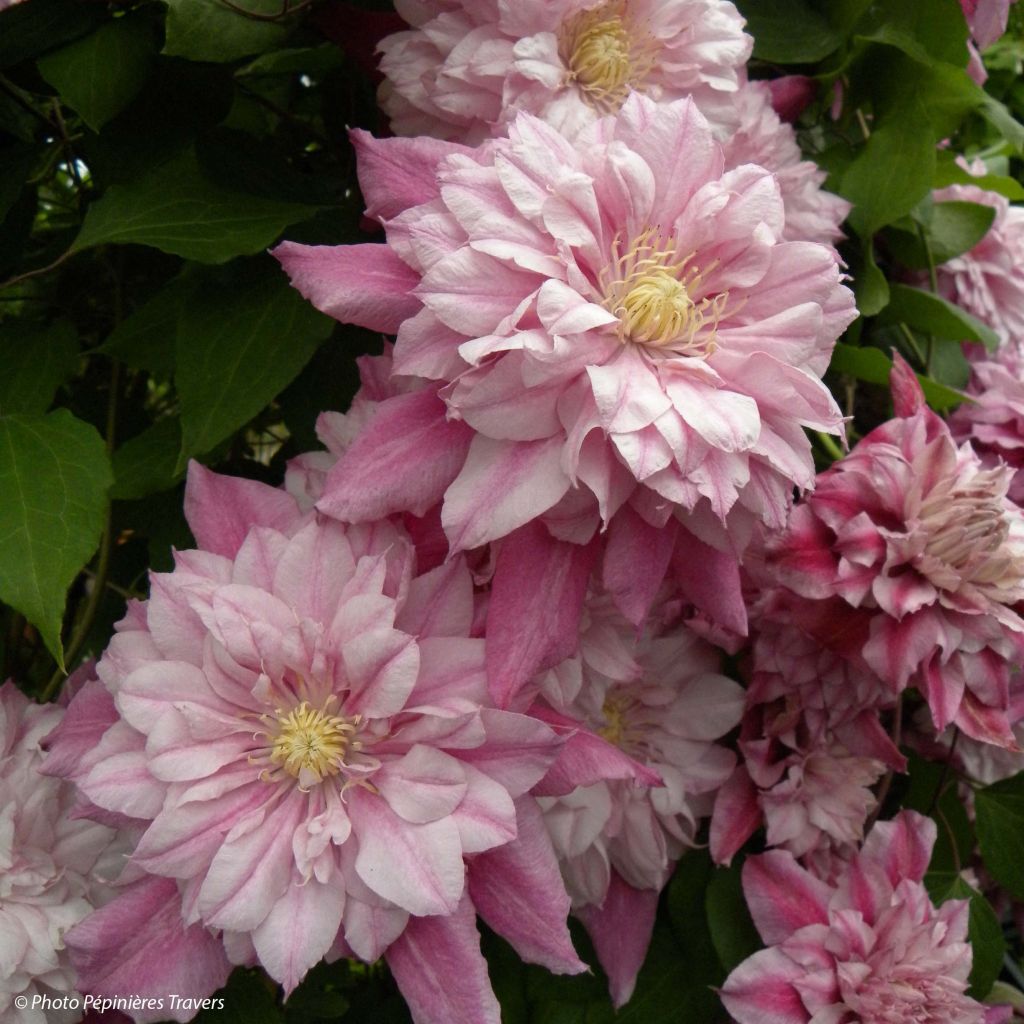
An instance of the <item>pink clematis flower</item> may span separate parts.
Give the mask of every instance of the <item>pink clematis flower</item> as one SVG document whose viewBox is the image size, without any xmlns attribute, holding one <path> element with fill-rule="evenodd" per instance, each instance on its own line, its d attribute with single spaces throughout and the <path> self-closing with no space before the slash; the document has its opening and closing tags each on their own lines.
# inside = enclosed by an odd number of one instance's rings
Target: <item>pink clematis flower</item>
<svg viewBox="0 0 1024 1024">
<path fill-rule="evenodd" d="M 917 380 L 900 359 L 892 375 L 898 415 L 866 436 L 847 457 L 819 476 L 815 493 L 796 508 L 786 534 L 770 542 L 768 561 L 784 585 L 809 599 L 840 601 L 870 617 L 870 634 L 862 656 L 878 676 L 896 689 L 915 684 L 927 700 L 937 731 L 953 723 L 975 739 L 1015 748 L 1009 676 L 1024 653 L 1024 623 L 1013 607 L 1024 598 L 1024 513 L 1006 497 L 1013 471 L 1006 467 L 986 468 L 968 445 L 957 447 L 947 425 L 926 407 Z"/>
<path fill-rule="evenodd" d="M 418 574 L 414 548 L 398 526 L 388 522 L 347 527 L 301 510 L 288 493 L 192 467 L 185 508 L 201 550 L 178 553 L 175 572 L 153 575 L 149 602 L 133 606 L 96 669 L 119 716 L 98 741 L 104 755 L 77 772 L 76 783 L 97 808 L 138 820 L 142 829 L 130 863 L 144 873 L 175 881 L 185 922 L 220 934 L 231 961 L 260 964 L 290 992 L 323 956 L 386 957 L 418 1024 L 498 1021 L 498 1010 L 479 949 L 476 910 L 527 959 L 566 973 L 583 970 L 565 930 L 569 903 L 536 803 L 527 793 L 550 769 L 564 740 L 539 719 L 493 708 L 487 694 L 482 640 L 470 637 L 474 614 L 473 583 L 462 558 Z M 106 977 L 99 959 L 115 955 L 113 914 L 79 939 L 95 976 Z M 141 906 L 175 892 L 138 895 Z M 126 918 L 138 910 L 120 901 Z"/>
<path fill-rule="evenodd" d="M 963 403 L 949 418 L 950 427 L 957 440 L 970 442 L 987 466 L 996 466 L 1003 462 L 1015 471 L 1007 494 L 1017 504 L 1024 503 L 1024 385 L 1024 357 L 1015 347 L 1004 346 L 990 358 L 972 363 L 972 378 L 966 391 L 973 401 Z"/>
<path fill-rule="evenodd" d="M 0 1019 L 11 1024 L 60 1024 L 79 1018 L 74 1011 L 46 1010 L 32 1006 L 33 997 L 77 993 L 76 977 L 65 946 L 65 934 L 109 896 L 107 879 L 114 867 L 119 849 L 116 833 L 107 826 L 73 817 L 74 793 L 71 785 L 39 774 L 43 758 L 40 741 L 62 720 L 63 709 L 56 705 L 34 705 L 9 681 L 0 686 Z"/>
<path fill-rule="evenodd" d="M 966 994 L 973 954 L 967 940 L 968 902 L 952 899 L 936 909 L 922 883 L 936 834 L 935 822 L 906 810 L 892 821 L 876 824 L 862 847 L 830 885 L 799 866 L 790 852 L 774 851 L 747 860 L 743 870 L 743 887 L 754 922 L 768 948 L 752 955 L 731 973 L 721 991 L 723 1002 L 737 1024 L 808 1024 L 812 1021 L 859 1021 L 888 1024 L 925 1020 L 939 1024 L 984 1024 L 987 1009 Z"/>
<path fill-rule="evenodd" d="M 785 218 L 776 180 L 764 169 L 748 165 L 723 173 L 723 155 L 692 101 L 661 105 L 634 94 L 616 117 L 599 121 L 572 146 L 547 125 L 521 114 L 509 135 L 468 154 L 432 140 L 374 140 L 360 135 L 364 192 L 388 230 L 388 246 L 314 247 L 284 243 L 276 253 L 301 292 L 335 317 L 396 334 L 394 373 L 429 380 L 419 390 L 382 404 L 317 506 L 344 520 L 361 521 L 406 509 L 421 514 L 443 498 L 442 521 L 454 553 L 492 542 L 541 517 L 555 537 L 582 545 L 627 506 L 656 530 L 676 516 L 705 542 L 738 551 L 756 521 L 782 526 L 793 488 L 813 485 L 813 466 L 803 426 L 840 433 L 842 416 L 820 379 L 837 335 L 856 316 L 851 293 L 842 285 L 834 251 L 823 245 L 781 241 Z M 373 488 L 346 486 L 343 466 L 350 480 L 376 474 Z"/>
<path fill-rule="evenodd" d="M 753 40 L 743 32 L 744 21 L 732 3 L 725 0 L 556 0 L 550 2 L 494 0 L 406 0 L 396 6 L 412 28 L 383 39 L 381 69 L 385 77 L 379 98 L 396 134 L 433 136 L 474 145 L 492 135 L 501 135 L 519 110 L 536 115 L 570 137 L 600 116 L 618 111 L 632 89 L 664 103 L 694 94 L 707 111 L 729 119 L 728 95 L 738 89 Z"/>
<path fill-rule="evenodd" d="M 943 296 L 961 306 L 997 332 L 1004 346 L 1018 348 L 1024 335 L 1024 208 L 1013 206 L 1000 194 L 970 184 L 949 186 L 933 193 L 935 201 L 957 201 L 977 203 L 991 207 L 996 211 L 994 221 L 988 232 L 973 248 L 937 267 L 939 288 Z M 978 160 L 968 168 L 973 175 L 985 174 L 985 165 Z"/>
<path fill-rule="evenodd" d="M 743 690 L 718 672 L 720 657 L 715 650 L 678 622 L 678 602 L 661 602 L 648 628 L 641 633 L 619 613 L 609 595 L 592 592 L 586 602 L 578 652 L 539 679 L 540 692 L 556 710 L 573 716 L 648 769 L 648 778 L 604 781 L 540 800 L 575 911 L 587 928 L 608 978 L 616 1007 L 629 999 L 650 940 L 658 896 L 683 852 L 694 845 L 699 821 L 710 813 L 716 789 L 730 777 L 736 756 L 715 742 L 737 725 L 743 705 Z"/>
<path fill-rule="evenodd" d="M 995 43 L 1006 32 L 1010 6 L 1017 0 L 960 0 L 960 4 L 968 23 L 971 35 L 978 47 L 983 50 Z"/>
</svg>

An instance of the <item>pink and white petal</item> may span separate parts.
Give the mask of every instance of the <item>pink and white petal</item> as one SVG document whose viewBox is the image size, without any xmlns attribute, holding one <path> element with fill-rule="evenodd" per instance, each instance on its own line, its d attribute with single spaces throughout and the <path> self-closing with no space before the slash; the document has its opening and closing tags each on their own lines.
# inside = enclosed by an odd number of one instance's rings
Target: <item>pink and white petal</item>
<svg viewBox="0 0 1024 1024">
<path fill-rule="evenodd" d="M 464 464 L 474 433 L 465 423 L 447 420 L 444 404 L 431 387 L 387 399 L 378 405 L 371 418 L 351 445 L 329 472 L 318 509 L 325 514 L 347 522 L 372 521 L 400 511 L 421 516 L 438 503 Z"/>
<path fill-rule="evenodd" d="M 347 898 L 344 913 L 344 937 L 354 954 L 368 963 L 372 963 L 380 958 L 392 942 L 402 933 L 409 919 L 409 913 L 393 906 L 370 903 L 351 895 Z"/>
<path fill-rule="evenodd" d="M 556 504 L 569 489 L 570 481 L 562 466 L 563 439 L 559 436 L 531 442 L 500 441 L 478 434 L 472 441 L 467 458 L 457 478 L 446 491 L 442 508 L 442 523 L 450 542 L 452 553 L 468 550 L 503 537 L 541 515 Z"/>
<path fill-rule="evenodd" d="M 659 893 L 653 889 L 637 889 L 625 882 L 613 869 L 604 903 L 600 907 L 592 905 L 583 907 L 577 912 L 592 940 L 597 957 L 608 978 L 610 995 L 615 1008 L 621 1008 L 631 997 L 653 933 Z"/>
<path fill-rule="evenodd" d="M 387 628 L 370 629 L 344 643 L 341 653 L 349 688 L 346 705 L 352 712 L 373 718 L 385 717 L 399 713 L 407 702 L 415 686 L 420 665 L 419 650 L 414 638 L 403 632 Z"/>
<path fill-rule="evenodd" d="M 716 794 L 710 831 L 710 850 L 712 858 L 718 864 L 729 865 L 737 852 L 763 822 L 763 816 L 756 789 L 745 766 L 741 764 L 734 770 L 733 774 Z"/>
<path fill-rule="evenodd" d="M 678 524 L 673 518 L 662 528 L 653 527 L 628 505 L 615 515 L 608 530 L 602 566 L 602 583 L 612 596 L 619 611 L 636 627 L 641 625 L 665 579 L 676 544 Z"/>
<path fill-rule="evenodd" d="M 325 884 L 312 877 L 304 880 L 295 877 L 283 895 L 275 904 L 263 922 L 253 931 L 253 943 L 260 962 L 270 976 L 282 985 L 286 999 L 307 974 L 325 955 L 333 944 L 340 928 L 345 902 L 345 890 L 340 876 Z"/>
<path fill-rule="evenodd" d="M 478 854 L 504 845 L 514 840 L 517 833 L 515 804 L 507 789 L 484 772 L 479 770 L 469 763 L 464 763 L 464 769 L 469 790 L 452 817 L 458 829 L 460 844 L 464 854 Z"/>
<path fill-rule="evenodd" d="M 131 995 L 163 1002 L 159 1009 L 134 1011 L 133 1015 L 139 1024 L 166 1020 L 169 1014 L 175 1021 L 186 1022 L 194 1016 L 194 1010 L 165 1008 L 169 992 L 191 999 L 204 999 L 225 984 L 231 969 L 220 941 L 199 923 L 186 927 L 182 919 L 181 899 L 175 881 L 147 875 L 117 893 L 113 899 L 70 930 L 63 938 L 78 976 L 78 991 L 108 997 Z"/>
<path fill-rule="evenodd" d="M 499 783 L 514 797 L 518 797 L 529 790 L 542 778 L 557 756 L 562 746 L 562 741 L 554 729 L 533 714 L 521 714 L 484 707 L 479 711 L 480 719 L 485 729 L 486 741 L 480 746 L 460 750 L 458 756 L 465 763 L 470 763 Z"/>
<path fill-rule="evenodd" d="M 742 875 L 743 889 L 751 915 L 762 939 L 769 944 L 776 944 L 784 941 L 794 932 L 807 925 L 828 923 L 828 904 L 833 890 L 799 865 L 789 852 L 774 850 L 750 858 L 743 864 Z"/>
<path fill-rule="evenodd" d="M 744 961 L 728 976 L 720 994 L 725 1007 L 738 1024 L 807 1024 L 811 1017 L 793 983 L 805 978 L 806 969 L 789 959 L 782 950 L 773 947 L 758 952 Z"/>
<path fill-rule="evenodd" d="M 432 747 L 416 744 L 401 758 L 386 761 L 373 777 L 373 784 L 394 812 L 406 821 L 415 824 L 427 823 L 450 815 L 461 802 L 468 789 L 464 770 L 456 758 Z"/>
<path fill-rule="evenodd" d="M 86 682 L 74 696 L 56 727 L 41 740 L 41 748 L 47 752 L 40 767 L 41 774 L 68 779 L 76 778 L 83 756 L 94 750 L 109 727 L 115 723 L 118 717 L 113 697 L 100 681 L 94 679 Z"/>
<path fill-rule="evenodd" d="M 717 550 L 700 540 L 684 527 L 678 531 L 676 544 L 672 556 L 672 565 L 676 581 L 685 597 L 717 624 L 741 636 L 746 636 L 748 629 L 746 606 L 741 589 L 739 565 L 734 555 Z"/>
<path fill-rule="evenodd" d="M 388 949 L 385 955 L 388 965 L 409 1008 L 415 1024 L 500 1024 L 500 1008 L 489 982 L 486 962 L 482 956 L 472 902 L 467 894 L 449 916 L 412 917 L 402 934 Z"/>
<path fill-rule="evenodd" d="M 201 549 L 233 559 L 253 526 L 263 526 L 284 532 L 301 520 L 301 513 L 293 497 L 283 490 L 255 481 L 214 473 L 193 460 L 189 465 L 184 502 L 185 515 L 192 533 Z"/>
<path fill-rule="evenodd" d="M 473 582 L 471 574 L 464 558 L 456 557 L 413 579 L 410 584 L 406 599 L 396 618 L 396 628 L 418 637 L 468 637 L 471 630 L 474 611 Z"/>
<path fill-rule="evenodd" d="M 272 252 L 289 276 L 294 287 L 318 309 L 343 323 L 349 323 L 393 335 L 404 320 L 415 315 L 423 305 L 413 292 L 420 282 L 420 275 L 400 259 L 388 245 L 374 243 L 342 246 L 312 246 L 286 241 L 278 245 Z"/>
<path fill-rule="evenodd" d="M 517 837 L 511 843 L 474 857 L 470 863 L 468 878 L 469 893 L 480 915 L 490 927 L 509 942 L 524 961 L 539 964 L 558 974 L 578 974 L 588 969 L 574 951 L 567 924 L 571 902 L 562 881 L 557 859 L 537 804 L 531 797 L 523 797 L 517 803 Z"/>
<path fill-rule="evenodd" d="M 354 786 L 349 792 L 348 809 L 359 848 L 354 867 L 359 877 L 373 892 L 414 915 L 449 914 L 455 910 L 463 894 L 465 874 L 458 828 L 451 817 L 424 824 L 411 824 L 401 819 L 382 798 Z"/>
<path fill-rule="evenodd" d="M 522 526 L 504 540 L 499 550 L 492 585 L 487 619 L 486 654 L 489 686 L 495 702 L 501 707 L 509 706 L 523 687 L 540 672 L 552 667 L 575 652 L 578 642 L 579 622 L 591 570 L 598 552 L 598 544 L 578 545 L 554 538 L 542 523 L 535 521 Z"/>
</svg>

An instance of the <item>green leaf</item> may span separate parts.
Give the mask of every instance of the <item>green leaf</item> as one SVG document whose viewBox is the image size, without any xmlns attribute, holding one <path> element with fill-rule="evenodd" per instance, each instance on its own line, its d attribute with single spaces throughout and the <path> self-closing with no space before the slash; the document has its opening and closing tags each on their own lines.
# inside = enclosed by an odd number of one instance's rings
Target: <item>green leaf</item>
<svg viewBox="0 0 1024 1024">
<path fill-rule="evenodd" d="M 40 152 L 35 145 L 17 143 L 0 150 L 0 221 L 2 221 L 21 194 L 26 180 L 31 174 Z"/>
<path fill-rule="evenodd" d="M 956 775 L 941 763 L 927 760 L 912 753 L 908 759 L 909 786 L 903 798 L 903 806 L 933 818 L 937 824 L 937 837 L 928 870 L 934 873 L 945 872 L 954 876 L 958 874 L 960 866 L 972 856 L 975 844 L 974 832 L 963 804 L 958 795 Z"/>
<path fill-rule="evenodd" d="M 754 56 L 762 60 L 781 63 L 812 63 L 820 60 L 832 52 L 842 43 L 844 36 L 828 19 L 803 0 L 743 0 L 737 5 L 747 21 L 747 30 L 754 38 Z M 799 26 L 799 31 L 794 31 L 794 26 Z"/>
<path fill-rule="evenodd" d="M 879 6 L 878 16 L 884 20 L 884 31 L 903 35 L 914 42 L 929 58 L 961 67 L 966 65 L 968 56 L 966 46 L 968 34 L 967 24 L 957 0 L 913 0 L 912 4 L 903 0 L 888 0 Z"/>
<path fill-rule="evenodd" d="M 976 827 L 981 855 L 986 868 L 995 879 L 1018 899 L 1024 899 L 1024 772 L 975 792 Z"/>
<path fill-rule="evenodd" d="M 45 416 L 15 415 L 0 417 L 0 531 L 0 598 L 23 614 L 38 629 L 54 658 L 63 666 L 61 627 L 68 587 L 96 549 L 102 528 L 112 474 L 103 441 L 92 426 L 83 422 L 64 409 Z"/>
<path fill-rule="evenodd" d="M 96 131 L 127 106 L 143 86 L 150 72 L 156 52 L 153 27 L 146 12 L 111 19 L 93 33 L 43 57 L 38 63 L 39 72 L 58 92 L 62 100 L 79 114 L 90 128 Z"/>
<path fill-rule="evenodd" d="M 966 899 L 970 901 L 968 931 L 968 937 L 973 955 L 969 994 L 980 1001 L 986 998 L 1001 971 L 1006 945 L 1001 925 L 995 912 L 988 900 L 979 892 L 965 882 L 959 874 L 947 872 L 929 873 L 923 880 L 933 900 L 938 905 L 950 899 Z"/>
<path fill-rule="evenodd" d="M 332 43 L 328 43 L 315 47 L 307 47 L 275 50 L 258 57 L 235 72 L 236 76 L 264 76 L 290 74 L 306 74 L 312 76 L 322 75 L 344 65 L 345 61 L 344 53 L 340 47 Z"/>
<path fill-rule="evenodd" d="M 201 174 L 193 151 L 188 149 L 170 161 L 130 183 L 112 186 L 88 211 L 82 228 L 71 249 L 76 252 L 101 244 L 130 243 L 149 245 L 166 252 L 207 263 L 221 263 L 239 255 L 255 253 L 269 246 L 287 225 L 311 217 L 312 208 L 304 204 L 274 201 L 234 192 L 208 182 Z"/>
<path fill-rule="evenodd" d="M 276 986 L 260 971 L 236 968 L 225 986 L 216 993 L 215 997 L 223 1000 L 222 1006 L 201 1011 L 194 1019 L 193 1024 L 281 1024 L 284 1018 L 281 1010 L 276 1004 Z"/>
<path fill-rule="evenodd" d="M 0 378 L 0 415 L 43 413 L 49 408 L 57 388 L 76 371 L 79 359 L 79 345 L 74 327 L 66 321 L 58 321 L 48 326 L 15 322 L 0 323 L 0 363 L 4 368 Z"/>
<path fill-rule="evenodd" d="M 887 387 L 893 361 L 879 349 L 870 346 L 858 347 L 838 342 L 834 349 L 829 369 L 837 373 L 845 373 L 859 380 Z M 919 373 L 917 375 L 929 405 L 934 409 L 941 412 L 961 404 L 965 397 L 956 391 Z"/>
<path fill-rule="evenodd" d="M 977 341 L 993 352 L 999 344 L 999 338 L 993 330 L 959 307 L 937 295 L 922 289 L 900 284 L 892 284 L 890 288 L 890 303 L 879 315 L 879 322 L 896 323 L 902 322 L 923 332 L 937 337 L 959 341 Z"/>
<path fill-rule="evenodd" d="M 870 236 L 861 239 L 860 252 L 854 254 L 852 267 L 856 302 L 859 312 L 865 316 L 874 316 L 889 302 L 889 283 L 875 261 L 873 241 Z"/>
<path fill-rule="evenodd" d="M 741 887 L 741 865 L 738 861 L 726 869 L 720 868 L 715 871 L 708 886 L 705 902 L 706 916 L 713 943 L 723 968 L 728 972 L 763 946 L 750 915 Z"/>
<path fill-rule="evenodd" d="M 251 18 L 233 10 L 221 0 L 167 0 L 166 39 L 163 52 L 168 55 L 184 57 L 194 61 L 228 62 L 279 47 L 291 30 L 294 20 L 270 21 Z M 282 12 L 283 0 L 239 0 L 236 6 L 260 15 L 274 15 Z"/>
<path fill-rule="evenodd" d="M 935 203 L 926 233 L 935 263 L 941 264 L 973 248 L 988 233 L 995 216 L 995 209 L 987 205 L 963 201 L 945 201 Z"/>
<path fill-rule="evenodd" d="M 0 67 L 6 67 L 36 56 L 87 33 L 106 16 L 101 5 L 88 5 L 72 0 L 32 0 L 32 3 L 20 3 L 2 12 L 3 21 L 0 36 Z"/>
<path fill-rule="evenodd" d="M 182 477 L 177 467 L 182 441 L 180 420 L 170 417 L 159 421 L 122 445 L 113 455 L 112 463 L 115 481 L 110 493 L 111 499 L 124 500 L 138 499 L 171 488 Z"/>
<path fill-rule="evenodd" d="M 933 186 L 937 189 L 946 187 L 952 184 L 970 184 L 1000 194 L 1013 201 L 1024 200 L 1024 186 L 1011 177 L 995 174 L 973 175 L 956 163 L 952 155 L 940 153 Z"/>
<path fill-rule="evenodd" d="M 898 219 L 911 210 L 921 198 L 930 191 L 935 165 L 935 147 L 928 120 L 913 126 L 902 119 L 892 118 L 874 131 L 861 151 L 844 173 L 840 186 L 840 193 L 855 205 L 849 221 L 860 234 L 867 236 Z"/>
<path fill-rule="evenodd" d="M 212 274 L 202 281 L 183 310 L 177 331 L 176 383 L 181 402 L 183 440 L 178 468 L 182 469 L 188 458 L 207 451 L 258 413 L 297 375 L 319 345 L 331 332 L 334 323 L 304 300 L 275 265 L 254 266 L 249 263 L 234 273 Z"/>
</svg>

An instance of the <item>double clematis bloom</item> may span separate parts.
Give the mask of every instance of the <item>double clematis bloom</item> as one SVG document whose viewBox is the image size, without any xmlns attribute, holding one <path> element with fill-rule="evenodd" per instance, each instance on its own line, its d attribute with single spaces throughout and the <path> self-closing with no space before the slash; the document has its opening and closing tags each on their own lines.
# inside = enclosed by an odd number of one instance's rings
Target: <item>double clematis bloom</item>
<svg viewBox="0 0 1024 1024">
<path fill-rule="evenodd" d="M 65 934 L 108 897 L 106 880 L 117 855 L 116 834 L 104 825 L 74 817 L 75 795 L 72 786 L 40 774 L 43 757 L 40 741 L 60 723 L 64 709 L 56 705 L 34 705 L 10 681 L 0 686 L 0 1018 L 12 1024 L 54 1024 L 78 1019 L 73 1009 L 45 1011 L 31 1005 L 35 996 L 54 997 L 77 992 L 76 977 L 65 946 Z"/>
<path fill-rule="evenodd" d="M 966 994 L 972 961 L 971 947 L 967 941 L 968 902 L 951 899 L 936 909 L 922 883 L 936 835 L 935 822 L 906 810 L 891 822 L 876 823 L 860 851 L 827 883 L 800 866 L 789 852 L 774 851 L 748 859 L 743 870 L 743 888 L 754 922 L 768 948 L 752 955 L 731 973 L 720 992 L 726 1008 L 738 1024 L 808 1024 L 812 1021 L 869 1021 L 873 1024 L 899 1024 L 924 1020 L 938 1024 L 984 1024 L 987 1009 Z"/>
<path fill-rule="evenodd" d="M 694 94 L 706 110 L 730 121 L 728 98 L 743 79 L 753 40 L 743 32 L 744 21 L 732 3 L 721 0 L 559 0 L 546 3 L 514 3 L 509 0 L 406 0 L 396 5 L 412 28 L 383 39 L 380 68 L 385 77 L 379 98 L 396 134 L 427 135 L 473 145 L 503 131 L 520 110 L 536 115 L 571 137 L 598 117 L 618 111 L 632 90 L 664 103 Z"/>
<path fill-rule="evenodd" d="M 743 689 L 718 673 L 720 658 L 716 650 L 678 622 L 678 602 L 660 602 L 647 629 L 640 633 L 619 612 L 608 595 L 592 591 L 585 606 L 578 653 L 551 670 L 539 681 L 540 692 L 552 707 L 579 720 L 647 769 L 648 779 L 616 779 L 574 789 L 565 795 L 540 799 L 575 912 L 587 928 L 609 980 L 612 997 L 617 1007 L 629 999 L 650 940 L 658 897 L 681 854 L 694 845 L 699 821 L 710 813 L 715 791 L 730 777 L 736 755 L 715 742 L 737 725 L 743 705 Z"/>
<path fill-rule="evenodd" d="M 552 767 L 563 741 L 549 726 L 527 715 L 493 709 L 486 691 L 483 640 L 473 637 L 474 599 L 471 575 L 460 557 L 425 573 L 417 572 L 415 549 L 399 526 L 388 522 L 347 527 L 301 510 L 288 493 L 192 468 L 186 506 L 200 550 L 178 553 L 175 572 L 153 575 L 149 602 L 131 607 L 97 669 L 117 716 L 74 779 L 97 810 L 135 821 L 140 835 L 130 862 L 135 870 L 171 884 L 185 925 L 220 937 L 231 961 L 260 964 L 290 992 L 323 956 L 385 957 L 418 1023 L 498 1021 L 475 924 L 476 910 L 527 959 L 564 972 L 583 970 L 565 930 L 569 903 L 535 800 L 526 794 Z M 78 937 L 80 955 L 95 978 L 109 978 L 115 948 L 112 912 Z M 126 915 L 145 899 L 130 889 L 119 900 Z"/>
<path fill-rule="evenodd" d="M 1024 623 L 1014 608 L 1024 597 L 1024 513 L 1006 497 L 1013 471 L 1007 467 L 987 468 L 968 444 L 958 448 L 946 424 L 926 407 L 918 383 L 905 363 L 899 361 L 892 377 L 898 416 L 870 432 L 849 455 L 819 476 L 815 492 L 795 509 L 787 532 L 769 543 L 768 561 L 784 585 L 807 599 L 839 602 L 868 619 L 868 638 L 862 655 L 872 670 L 897 691 L 914 684 L 926 699 L 938 732 L 953 723 L 975 739 L 1015 748 L 1012 726 L 1018 714 L 1010 695 L 1010 675 L 1024 654 Z"/>
<path fill-rule="evenodd" d="M 855 316 L 852 294 L 842 285 L 834 251 L 824 245 L 781 241 L 786 223 L 777 181 L 754 164 L 723 172 L 723 154 L 692 101 L 660 105 L 634 94 L 617 116 L 598 121 L 573 144 L 529 115 L 520 115 L 507 137 L 466 153 L 431 140 L 357 138 L 369 211 L 384 220 L 389 244 L 342 247 L 279 246 L 277 255 L 302 293 L 336 318 L 396 334 L 394 373 L 423 379 L 422 390 L 382 404 L 360 438 L 345 454 L 318 507 L 344 520 L 363 521 L 405 509 L 420 514 L 443 499 L 442 522 L 454 553 L 493 541 L 540 517 L 556 537 L 582 544 L 627 506 L 656 530 L 676 516 L 705 541 L 739 551 L 755 522 L 783 525 L 794 488 L 813 486 L 813 464 L 803 426 L 840 433 L 842 416 L 821 379 L 837 336 Z"/>
</svg>

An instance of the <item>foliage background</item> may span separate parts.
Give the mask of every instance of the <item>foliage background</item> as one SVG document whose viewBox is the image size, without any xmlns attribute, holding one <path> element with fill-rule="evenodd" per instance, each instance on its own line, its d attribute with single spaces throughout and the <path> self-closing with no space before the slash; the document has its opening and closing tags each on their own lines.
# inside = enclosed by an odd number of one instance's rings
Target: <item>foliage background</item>
<svg viewBox="0 0 1024 1024">
<path fill-rule="evenodd" d="M 372 240 L 373 225 L 364 221 L 347 127 L 387 130 L 375 102 L 374 41 L 400 24 L 384 2 L 230 0 L 29 0 L 0 13 L 0 652 L 4 673 L 41 700 L 56 697 L 68 671 L 103 649 L 128 597 L 145 597 L 148 570 L 170 568 L 172 547 L 192 544 L 181 510 L 183 473 L 190 457 L 227 472 L 279 484 L 288 458 L 317 446 L 313 426 L 320 410 L 346 408 L 357 385 L 355 356 L 380 349 L 377 336 L 324 318 L 301 299 L 264 250 L 281 238 L 329 244 Z M 818 81 L 817 97 L 798 124 L 804 150 L 829 171 L 829 187 L 856 203 L 843 247 L 862 314 L 837 348 L 828 381 L 853 418 L 854 438 L 887 415 L 888 352 L 897 347 L 922 373 L 932 405 L 949 409 L 968 375 L 959 340 L 996 344 L 993 333 L 934 294 L 934 265 L 974 245 L 991 223 L 992 210 L 969 203 L 932 204 L 931 189 L 967 179 L 952 153 L 981 154 L 990 170 L 982 185 L 1022 201 L 1024 11 L 1012 11 L 1010 32 L 985 58 L 991 76 L 983 91 L 966 76 L 966 28 L 957 0 L 748 0 L 738 3 L 756 40 L 752 75 L 808 74 Z M 738 867 L 717 869 L 697 850 L 684 858 L 663 899 L 654 941 L 634 998 L 615 1021 L 715 1021 L 723 1013 L 711 987 L 758 945 L 740 895 Z M 970 895 L 958 877 L 979 837 L 986 870 L 1024 899 L 1024 776 L 978 793 L 976 826 L 969 821 L 942 769 L 919 761 L 887 798 L 938 817 L 941 836 L 929 881 L 935 898 Z M 256 971 L 236 971 L 225 995 L 227 1009 L 199 1017 L 205 1024 L 409 1020 L 385 968 L 342 965 L 318 967 L 284 1007 L 275 986 Z M 493 979 L 507 1022 L 597 1024 L 614 1018 L 600 973 L 566 980 L 523 965 L 500 939 L 484 936 Z M 998 974 L 1020 983 L 1020 936 L 1004 932 L 990 904 L 974 895 L 975 993 L 984 996 Z M 826 437 L 818 451 L 823 466 L 840 452 Z"/>
</svg>

